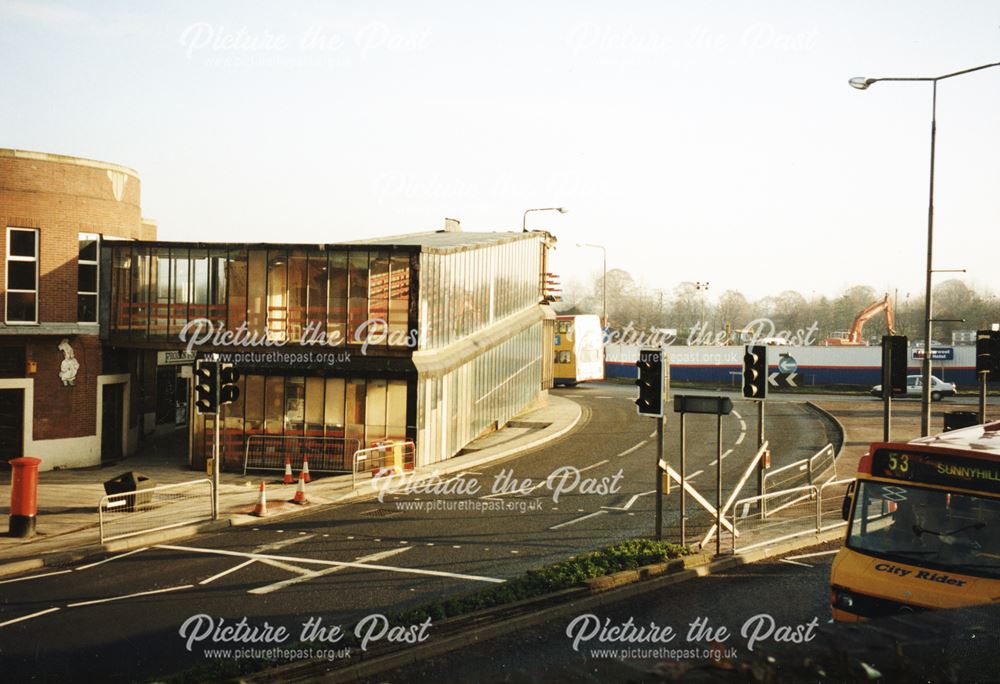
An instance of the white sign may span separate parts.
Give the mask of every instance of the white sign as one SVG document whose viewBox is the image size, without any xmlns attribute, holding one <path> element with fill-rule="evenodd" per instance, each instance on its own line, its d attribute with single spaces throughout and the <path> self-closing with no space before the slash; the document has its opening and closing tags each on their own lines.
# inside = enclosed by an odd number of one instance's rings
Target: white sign
<svg viewBox="0 0 1000 684">
<path fill-rule="evenodd" d="M 186 365 L 193 364 L 197 353 L 180 350 L 178 351 L 162 351 L 157 353 L 157 365 L 161 366 L 178 365 Z"/>
</svg>

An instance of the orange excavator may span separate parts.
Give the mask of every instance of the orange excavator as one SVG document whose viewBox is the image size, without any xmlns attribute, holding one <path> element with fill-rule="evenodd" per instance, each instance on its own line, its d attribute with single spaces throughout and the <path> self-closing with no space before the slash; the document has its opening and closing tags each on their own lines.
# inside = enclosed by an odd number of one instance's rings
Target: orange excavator
<svg viewBox="0 0 1000 684">
<path fill-rule="evenodd" d="M 895 325 L 893 305 L 887 292 L 884 298 L 868 306 L 857 315 L 850 330 L 843 332 L 834 332 L 832 337 L 828 337 L 822 342 L 822 346 L 859 346 L 864 344 L 862 333 L 865 323 L 880 312 L 884 313 L 889 334 L 895 334 Z"/>
</svg>

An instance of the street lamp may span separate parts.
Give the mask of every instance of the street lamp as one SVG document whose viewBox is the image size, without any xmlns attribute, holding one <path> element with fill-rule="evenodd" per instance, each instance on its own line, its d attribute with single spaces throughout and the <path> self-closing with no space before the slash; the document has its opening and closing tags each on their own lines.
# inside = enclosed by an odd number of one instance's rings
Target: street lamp
<svg viewBox="0 0 1000 684">
<path fill-rule="evenodd" d="M 585 243 L 577 243 L 576 247 L 588 247 L 602 250 L 603 256 L 603 276 L 602 280 L 603 292 L 602 315 L 602 330 L 607 330 L 607 285 L 606 281 L 607 273 L 607 261 L 606 248 L 601 245 Z"/>
<path fill-rule="evenodd" d="M 701 306 L 701 317 L 704 330 L 708 331 L 708 324 L 706 318 L 705 294 L 709 288 L 709 282 L 701 282 L 699 281 L 695 283 L 696 290 L 700 292 Z"/>
<path fill-rule="evenodd" d="M 550 207 L 548 208 L 534 208 L 526 210 L 523 215 L 522 226 L 522 231 L 527 233 L 526 222 L 528 212 L 549 211 L 557 211 L 562 214 L 568 213 L 568 209 L 561 207 Z"/>
<path fill-rule="evenodd" d="M 927 229 L 927 253 L 924 330 L 924 348 L 922 365 L 921 436 L 928 436 L 930 429 L 931 407 L 930 398 L 931 394 L 932 312 L 933 237 L 934 193 L 934 180 L 936 137 L 936 106 L 938 81 L 993 67 L 1000 66 L 1000 61 L 962 70 L 936 77 L 890 77 L 876 78 L 854 77 L 849 80 L 849 84 L 856 89 L 865 90 L 875 83 L 882 81 L 915 81 L 932 83 L 932 109 L 930 155 L 930 172 Z"/>
</svg>

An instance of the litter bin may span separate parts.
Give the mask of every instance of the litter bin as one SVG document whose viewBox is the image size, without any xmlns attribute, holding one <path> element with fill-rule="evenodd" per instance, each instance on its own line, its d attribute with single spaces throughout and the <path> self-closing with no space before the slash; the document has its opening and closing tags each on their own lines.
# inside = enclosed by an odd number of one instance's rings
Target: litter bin
<svg viewBox="0 0 1000 684">
<path fill-rule="evenodd" d="M 149 503 L 153 497 L 151 491 L 144 494 L 138 492 L 152 489 L 157 484 L 151 478 L 134 471 L 129 471 L 103 483 L 106 495 L 122 494 L 132 492 L 138 493 L 120 500 L 125 502 L 123 511 L 134 511 L 137 506 L 142 506 Z"/>
<path fill-rule="evenodd" d="M 952 411 L 944 413 L 944 431 L 949 431 L 972 426 L 979 424 L 979 417 L 977 412 L 971 411 Z"/>
</svg>

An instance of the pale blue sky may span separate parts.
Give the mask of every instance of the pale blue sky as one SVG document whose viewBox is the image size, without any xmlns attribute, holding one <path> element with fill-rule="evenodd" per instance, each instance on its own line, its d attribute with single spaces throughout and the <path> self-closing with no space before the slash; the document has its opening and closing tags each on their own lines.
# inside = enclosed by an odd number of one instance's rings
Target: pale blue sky
<svg viewBox="0 0 1000 684">
<path fill-rule="evenodd" d="M 162 239 L 331 242 L 437 228 L 446 216 L 459 218 L 467 230 L 519 228 L 524 208 L 565 205 L 570 214 L 533 214 L 530 225 L 551 229 L 560 240 L 557 265 L 566 280 L 600 269 L 599 252 L 574 248 L 577 241 L 607 244 L 610 266 L 628 269 L 648 287 L 670 288 L 684 280 L 710 281 L 712 298 L 728 287 L 756 296 L 788 290 L 833 294 L 854 283 L 921 294 L 924 268 L 930 101 L 930 84 L 878 83 L 865 93 L 847 87 L 849 76 L 936 75 L 1000 59 L 1000 4 L 993 2 L 694 2 L 205 2 L 45 2 L 0 0 L 0 146 L 90 157 L 132 166 L 142 175 L 144 214 L 158 220 Z M 939 87 L 936 266 L 969 268 L 969 282 L 994 289 L 1000 220 L 1000 73 L 998 68 L 944 82 Z M 767 253 L 747 259 L 741 246 L 756 234 Z"/>
</svg>

